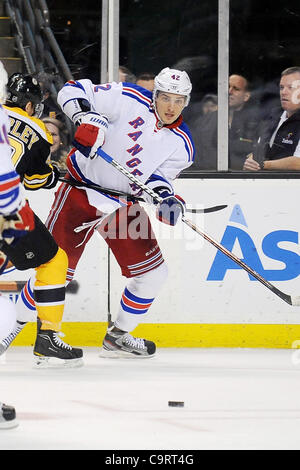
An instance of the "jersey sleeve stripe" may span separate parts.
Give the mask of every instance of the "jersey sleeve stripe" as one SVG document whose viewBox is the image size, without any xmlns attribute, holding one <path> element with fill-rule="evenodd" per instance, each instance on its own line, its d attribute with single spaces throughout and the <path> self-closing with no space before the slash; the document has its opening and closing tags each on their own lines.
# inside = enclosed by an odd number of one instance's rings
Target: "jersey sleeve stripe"
<svg viewBox="0 0 300 470">
<path fill-rule="evenodd" d="M 194 161 L 194 145 L 189 135 L 181 129 L 179 128 L 175 128 L 177 129 L 171 129 L 171 131 L 183 139 L 185 147 L 187 151 L 188 155 L 188 161 L 190 162 Z"/>
<path fill-rule="evenodd" d="M 0 193 L 0 200 L 4 202 L 2 204 L 0 207 L 4 208 L 5 207 L 12 203 L 15 198 L 16 200 L 19 194 L 19 187 L 17 187 L 12 190 L 8 192 L 9 191 L 3 192 L 5 193 Z M 7 203 L 6 205 L 5 200 L 10 199 L 9 203 Z"/>
<path fill-rule="evenodd" d="M 10 211 L 16 210 L 19 202 L 20 192 L 20 177 L 15 171 L 0 175 L 0 213 L 7 212 L 7 210 L 11 205 Z"/>
<path fill-rule="evenodd" d="M 27 190 L 28 189 L 37 189 L 41 188 L 47 184 L 48 179 L 51 174 L 51 171 L 50 173 L 43 175 L 36 174 L 32 175 L 29 175 L 25 174 L 24 176 L 23 183 Z"/>
<path fill-rule="evenodd" d="M 2 181 L 6 181 L 10 179 L 19 179 L 19 175 L 15 172 L 17 171 L 10 171 L 12 172 L 2 174 L 1 176 L 0 174 L 0 184 Z"/>
<path fill-rule="evenodd" d="M 85 93 L 85 90 L 82 84 L 77 81 L 76 81 L 71 80 L 67 82 L 64 86 L 70 86 L 75 88 L 79 88 L 83 90 Z"/>
<path fill-rule="evenodd" d="M 20 182 L 20 178 L 18 177 L 17 177 L 13 179 L 13 180 L 1 183 L 0 181 L 0 193 L 3 193 L 8 190 L 12 188 L 16 188 Z"/>
<path fill-rule="evenodd" d="M 164 178 L 158 175 L 154 174 L 152 174 L 146 183 L 152 190 L 155 190 L 157 188 L 164 187 L 172 194 L 174 194 L 174 191 L 172 185 Z"/>
</svg>

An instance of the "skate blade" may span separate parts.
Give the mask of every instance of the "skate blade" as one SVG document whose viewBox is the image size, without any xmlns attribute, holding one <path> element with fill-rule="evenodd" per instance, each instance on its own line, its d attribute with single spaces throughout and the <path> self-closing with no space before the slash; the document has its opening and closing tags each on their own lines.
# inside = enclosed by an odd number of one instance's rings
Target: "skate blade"
<svg viewBox="0 0 300 470">
<path fill-rule="evenodd" d="M 83 366 L 84 364 L 83 359 L 81 358 L 66 360 L 53 357 L 47 357 L 37 356 L 35 357 L 34 358 L 34 368 L 37 369 L 61 368 L 78 368 Z"/>
<path fill-rule="evenodd" d="M 6 351 L 2 353 L 1 352 L 1 348 L 0 351 L 0 364 L 6 364 Z"/>
<path fill-rule="evenodd" d="M 120 350 L 109 350 L 102 347 L 100 350 L 99 357 L 106 358 L 119 359 L 117 358 L 136 359 L 146 359 L 154 357 L 155 354 L 151 355 L 139 355 L 124 351 Z"/>
<path fill-rule="evenodd" d="M 3 358 L 5 359 L 5 355 L 7 350 L 7 348 L 2 345 L 1 343 L 0 346 L 0 358 Z M 1 362 L 1 359 L 0 360 Z"/>
<path fill-rule="evenodd" d="M 2 422 L 0 422 L 0 431 L 5 429 L 11 429 L 19 426 L 19 422 L 15 419 L 14 420 Z"/>
</svg>

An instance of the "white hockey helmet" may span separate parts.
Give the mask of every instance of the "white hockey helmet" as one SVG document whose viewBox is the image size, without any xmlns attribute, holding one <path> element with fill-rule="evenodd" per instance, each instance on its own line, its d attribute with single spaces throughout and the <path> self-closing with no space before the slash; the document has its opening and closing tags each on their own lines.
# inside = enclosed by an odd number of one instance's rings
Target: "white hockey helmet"
<svg viewBox="0 0 300 470">
<path fill-rule="evenodd" d="M 181 71 L 176 69 L 171 69 L 169 67 L 165 68 L 155 77 L 154 82 L 153 98 L 154 102 L 157 96 L 157 92 L 160 91 L 186 96 L 186 101 L 185 106 L 189 105 L 190 98 L 190 94 L 192 90 L 192 85 L 190 79 L 188 75 L 185 71 Z"/>
<path fill-rule="evenodd" d="M 0 60 L 0 103 L 4 103 L 6 98 L 6 87 L 8 80 L 8 75 L 4 67 L 2 62 Z"/>
</svg>

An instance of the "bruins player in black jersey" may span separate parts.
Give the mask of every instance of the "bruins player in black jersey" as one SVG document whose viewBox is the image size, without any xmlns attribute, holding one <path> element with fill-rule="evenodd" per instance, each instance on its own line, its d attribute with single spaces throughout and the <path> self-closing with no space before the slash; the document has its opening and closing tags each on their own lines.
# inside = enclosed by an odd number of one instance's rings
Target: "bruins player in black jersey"
<svg viewBox="0 0 300 470">
<path fill-rule="evenodd" d="M 82 364 L 82 349 L 73 348 L 61 340 L 59 336 L 65 301 L 65 289 L 68 260 L 65 251 L 59 248 L 52 236 L 35 214 L 35 229 L 16 243 L 8 244 L 4 242 L 1 249 L 4 254 L 2 258 L 9 259 L 14 266 L 20 270 L 35 268 L 35 279 L 33 289 L 35 305 L 38 315 L 37 320 L 38 324 L 36 341 L 34 347 L 34 356 L 38 366 L 46 367 L 58 362 L 65 366 L 78 366 Z M 52 143 L 52 137 L 39 117 L 42 111 L 42 91 L 35 78 L 28 75 L 14 74 L 9 78 L 7 86 L 7 98 L 4 106 L 10 118 L 10 126 L 9 139 L 12 150 L 12 160 L 24 186 L 28 190 L 49 189 L 54 187 L 58 181 L 59 173 L 57 168 L 47 163 Z M 0 343 L 0 354 L 5 351 L 27 322 L 17 322 L 11 334 Z"/>
</svg>

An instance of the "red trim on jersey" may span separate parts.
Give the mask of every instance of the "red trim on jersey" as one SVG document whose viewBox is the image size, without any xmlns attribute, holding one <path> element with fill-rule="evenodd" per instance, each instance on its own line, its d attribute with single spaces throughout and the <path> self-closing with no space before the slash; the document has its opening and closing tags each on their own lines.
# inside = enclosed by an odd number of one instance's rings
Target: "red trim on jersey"
<svg viewBox="0 0 300 470">
<path fill-rule="evenodd" d="M 0 192 L 6 191 L 7 190 L 13 187 L 17 187 L 20 182 L 20 178 L 18 177 L 17 177 L 11 181 L 0 184 Z"/>
</svg>

